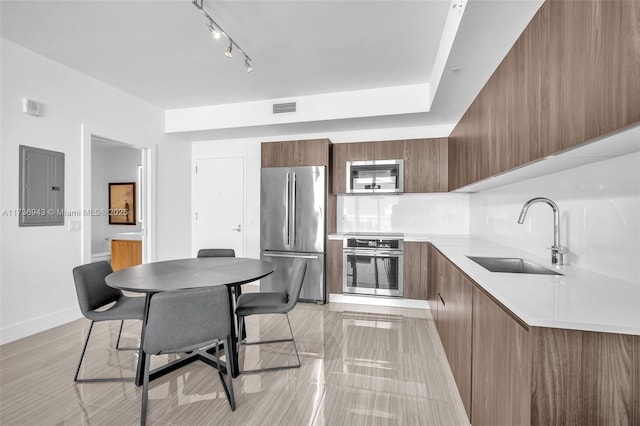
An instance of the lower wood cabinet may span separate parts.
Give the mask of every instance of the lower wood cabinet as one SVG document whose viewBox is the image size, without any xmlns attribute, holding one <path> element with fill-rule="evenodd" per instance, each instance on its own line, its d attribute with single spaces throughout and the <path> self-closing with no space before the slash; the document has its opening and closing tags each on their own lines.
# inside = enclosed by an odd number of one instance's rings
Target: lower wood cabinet
<svg viewBox="0 0 640 426">
<path fill-rule="evenodd" d="M 471 415 L 473 425 L 529 425 L 531 399 L 531 340 L 528 329 L 515 320 L 480 290 L 472 285 L 473 296 L 472 331 L 472 393 L 473 397 Z"/>
<path fill-rule="evenodd" d="M 421 242 L 404 242 L 403 259 L 403 297 L 406 299 L 426 300 L 427 296 L 428 280 L 428 256 L 429 244 Z"/>
<path fill-rule="evenodd" d="M 442 255 L 437 255 L 436 262 L 435 290 L 437 299 L 436 308 L 437 315 L 435 320 L 439 335 L 465 409 L 471 419 L 471 399 L 472 321 L 472 287 L 464 275 L 460 272 Z"/>
<path fill-rule="evenodd" d="M 111 240 L 111 266 L 114 271 L 141 264 L 142 262 L 142 245 L 140 240 Z"/>
<path fill-rule="evenodd" d="M 328 301 L 330 293 L 338 294 L 342 294 L 343 290 L 343 255 L 342 251 L 343 245 L 343 240 L 328 240 L 327 248 L 326 263 L 326 300 Z"/>
<path fill-rule="evenodd" d="M 431 247 L 428 257 L 431 289 L 427 291 L 429 304 L 449 363 L 469 419 L 474 426 L 549 425 L 640 425 L 640 336 L 529 326 L 486 293 L 435 248 Z"/>
</svg>

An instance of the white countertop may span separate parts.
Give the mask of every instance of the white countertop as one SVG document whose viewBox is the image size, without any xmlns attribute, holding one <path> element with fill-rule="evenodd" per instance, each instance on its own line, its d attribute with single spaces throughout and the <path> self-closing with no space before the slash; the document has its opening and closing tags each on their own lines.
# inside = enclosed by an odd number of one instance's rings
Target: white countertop
<svg viewBox="0 0 640 426">
<path fill-rule="evenodd" d="M 573 329 L 577 330 L 640 335 L 640 284 L 624 281 L 568 265 L 553 266 L 550 261 L 520 250 L 477 238 L 462 236 L 407 234 L 404 241 L 430 242 L 441 252 L 488 293 L 510 310 L 524 322 L 530 326 Z M 465 256 L 519 257 L 536 263 L 564 275 L 543 275 L 500 273 L 490 272 Z M 329 239 L 341 239 L 345 234 L 332 234 Z"/>
<path fill-rule="evenodd" d="M 142 233 L 143 232 L 140 231 L 136 232 L 130 232 L 114 234 L 114 235 L 108 238 L 111 240 L 142 240 Z"/>
</svg>

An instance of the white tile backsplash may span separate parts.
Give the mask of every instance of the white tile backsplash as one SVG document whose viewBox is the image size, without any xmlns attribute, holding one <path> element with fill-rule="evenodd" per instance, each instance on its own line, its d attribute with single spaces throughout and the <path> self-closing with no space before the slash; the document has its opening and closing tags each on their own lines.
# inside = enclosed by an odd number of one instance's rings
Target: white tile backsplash
<svg viewBox="0 0 640 426">
<path fill-rule="evenodd" d="M 523 204 L 532 197 L 548 197 L 557 203 L 560 211 L 560 243 L 569 248 L 568 263 L 589 270 L 640 284 L 640 152 L 622 156 L 493 189 L 471 194 L 470 201 L 470 228 L 471 234 L 542 256 L 550 256 L 548 248 L 553 242 L 553 216 L 551 208 L 545 204 L 535 204 L 529 209 L 524 225 L 518 225 L 517 220 Z"/>
<path fill-rule="evenodd" d="M 382 232 L 445 234 L 467 234 L 469 230 L 469 194 L 460 194 L 438 193 L 436 194 L 414 194 L 366 196 L 360 195 L 344 195 L 338 196 L 337 205 L 337 232 L 365 232 L 369 231 Z"/>
</svg>

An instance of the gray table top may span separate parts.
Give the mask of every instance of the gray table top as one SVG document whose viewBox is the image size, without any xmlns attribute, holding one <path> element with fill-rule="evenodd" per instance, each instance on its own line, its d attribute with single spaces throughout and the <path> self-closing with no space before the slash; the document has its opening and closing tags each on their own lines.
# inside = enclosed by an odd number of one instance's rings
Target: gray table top
<svg viewBox="0 0 640 426">
<path fill-rule="evenodd" d="M 214 286 L 219 285 L 239 285 L 257 280 L 272 273 L 275 267 L 272 263 L 257 259 L 222 257 L 210 257 L 208 258 L 195 258 L 174 260 L 144 264 L 131 267 L 111 273 L 106 278 L 106 283 L 111 287 L 128 291 L 149 293 L 182 289 Z"/>
</svg>

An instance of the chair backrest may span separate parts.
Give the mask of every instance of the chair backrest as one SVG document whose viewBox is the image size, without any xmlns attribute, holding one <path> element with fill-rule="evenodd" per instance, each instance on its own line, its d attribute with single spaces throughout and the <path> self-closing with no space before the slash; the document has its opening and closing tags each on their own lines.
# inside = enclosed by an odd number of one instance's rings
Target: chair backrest
<svg viewBox="0 0 640 426">
<path fill-rule="evenodd" d="M 211 257 L 235 257 L 235 253 L 234 249 L 199 249 L 197 256 L 198 258 Z"/>
<path fill-rule="evenodd" d="M 294 260 L 286 291 L 288 296 L 287 311 L 291 310 L 297 304 L 298 300 L 304 280 L 307 268 L 307 259 L 298 258 Z"/>
<path fill-rule="evenodd" d="M 171 353 L 192 351 L 206 346 L 229 335 L 231 331 L 228 290 L 225 285 L 211 287 L 171 291 L 156 293 L 151 297 L 147 322 L 145 331 L 143 348 L 145 353 L 155 355 L 162 353 Z"/>
<path fill-rule="evenodd" d="M 107 304 L 119 300 L 123 295 L 121 291 L 108 286 L 105 281 L 105 277 L 114 271 L 107 261 L 98 261 L 100 262 L 90 263 L 73 268 L 73 275 L 80 308 L 82 313 L 86 316 L 87 312 L 92 311 Z"/>
</svg>

